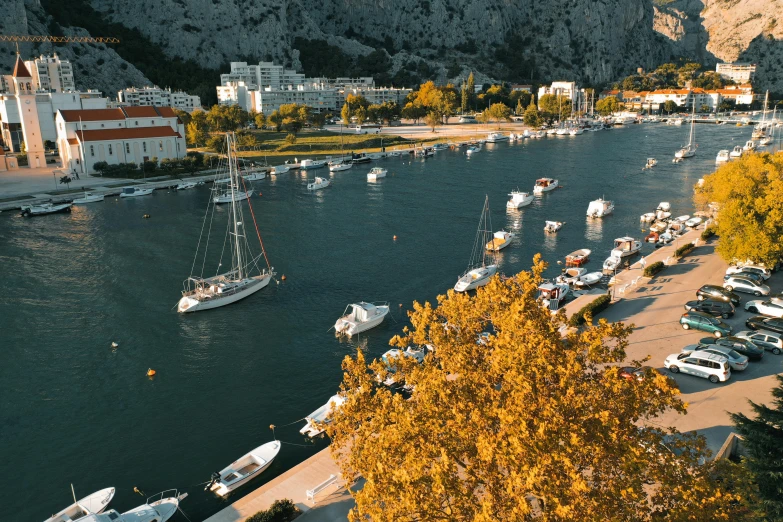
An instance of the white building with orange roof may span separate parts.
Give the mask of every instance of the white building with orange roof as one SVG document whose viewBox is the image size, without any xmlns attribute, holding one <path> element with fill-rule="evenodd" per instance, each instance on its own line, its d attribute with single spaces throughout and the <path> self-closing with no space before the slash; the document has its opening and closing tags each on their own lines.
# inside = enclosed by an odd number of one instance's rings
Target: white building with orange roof
<svg viewBox="0 0 783 522">
<path fill-rule="evenodd" d="M 57 143 L 64 170 L 88 174 L 95 173 L 94 164 L 100 162 L 114 164 L 129 163 L 140 164 L 155 158 L 159 161 L 165 158 L 180 159 L 186 156 L 185 130 L 183 124 L 170 107 L 137 106 L 108 109 L 78 110 L 59 110 L 56 117 Z"/>
</svg>

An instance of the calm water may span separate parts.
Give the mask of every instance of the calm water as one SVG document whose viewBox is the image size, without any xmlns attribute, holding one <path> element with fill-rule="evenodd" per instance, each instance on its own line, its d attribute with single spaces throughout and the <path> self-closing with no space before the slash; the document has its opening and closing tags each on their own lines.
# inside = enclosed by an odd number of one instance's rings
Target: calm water
<svg viewBox="0 0 783 522">
<path fill-rule="evenodd" d="M 133 486 L 149 495 L 171 487 L 190 492 L 182 507 L 193 521 L 212 514 L 225 504 L 196 485 L 250 449 L 272 439 L 270 424 L 277 425 L 277 437 L 288 444 L 264 476 L 229 500 L 234 500 L 323 448 L 326 442 L 307 442 L 297 433 L 304 422 L 295 422 L 325 402 L 338 389 L 341 359 L 363 344 L 373 357 L 385 352 L 389 338 L 400 330 L 412 300 L 431 300 L 453 285 L 468 263 L 485 192 L 489 196 L 494 229 L 507 228 L 519 234 L 501 258 L 501 270 L 509 274 L 528 267 L 535 252 L 542 252 L 557 273 L 556 261 L 577 248 L 592 248 L 591 270 L 599 270 L 615 236 L 641 235 L 638 216 L 669 200 L 674 214 L 691 213 L 692 186 L 700 176 L 713 171 L 716 151 L 746 142 L 750 127 L 699 125 L 697 157 L 677 165 L 670 163 L 675 149 L 687 140 L 688 128 L 648 124 L 583 135 L 490 145 L 469 160 L 462 152 L 443 151 L 427 161 L 395 158 L 382 161 L 390 176 L 374 185 L 366 182 L 367 165 L 332 175 L 333 186 L 315 194 L 305 191 L 306 175 L 293 172 L 254 183 L 263 196 L 254 198 L 254 207 L 273 266 L 288 279 L 230 307 L 183 316 L 172 310 L 190 268 L 209 192 L 207 187 L 128 200 L 110 199 L 63 214 L 24 220 L 11 211 L 0 216 L 0 466 L 7 486 L 0 489 L 3 520 L 41 520 L 69 503 L 71 482 L 80 496 L 111 485 L 118 488 L 113 507 L 123 512 L 143 502 Z M 328 330 L 347 304 L 359 300 L 390 301 L 395 316 L 357 341 L 339 341 Z M 557 177 L 565 188 L 547 194 L 519 213 L 506 213 L 505 203 L 512 188 L 531 190 L 536 177 Z M 614 216 L 590 222 L 584 217 L 589 201 L 603 195 L 617 204 Z M 558 235 L 544 235 L 544 220 L 566 221 Z M 660 164 L 653 171 L 641 171 L 647 157 L 658 157 Z M 150 366 L 159 372 L 152 381 L 144 375 Z"/>
</svg>

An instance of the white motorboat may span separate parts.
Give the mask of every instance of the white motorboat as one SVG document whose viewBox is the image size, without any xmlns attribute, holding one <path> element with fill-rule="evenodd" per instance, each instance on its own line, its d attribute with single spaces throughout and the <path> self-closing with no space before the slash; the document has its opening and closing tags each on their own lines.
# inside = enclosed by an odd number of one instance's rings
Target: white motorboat
<svg viewBox="0 0 783 522">
<path fill-rule="evenodd" d="M 487 135 L 486 142 L 491 143 L 501 142 L 504 141 L 508 141 L 509 137 L 500 132 L 492 132 Z"/>
<path fill-rule="evenodd" d="M 719 151 L 716 157 L 716 163 L 727 162 L 730 158 L 730 154 L 729 150 L 724 149 Z"/>
<path fill-rule="evenodd" d="M 283 174 L 289 172 L 290 168 L 289 166 L 285 165 L 280 165 L 273 167 L 273 173 L 277 175 L 279 174 Z"/>
<path fill-rule="evenodd" d="M 593 272 L 582 275 L 579 279 L 575 284 L 577 286 L 590 286 L 599 283 L 603 278 L 603 273 L 599 271 Z"/>
<path fill-rule="evenodd" d="M 347 306 L 342 316 L 336 322 L 334 326 L 337 335 L 346 335 L 350 337 L 357 334 L 378 326 L 382 322 L 389 311 L 388 303 L 377 304 L 364 302 L 359 302 Z"/>
<path fill-rule="evenodd" d="M 253 193 L 253 189 L 246 191 L 241 190 L 237 185 L 236 189 L 227 191 L 217 195 L 213 197 L 213 202 L 218 204 L 231 203 L 235 202 L 249 199 Z"/>
<path fill-rule="evenodd" d="M 672 222 L 669 227 L 668 232 L 675 235 L 681 235 L 683 234 L 688 230 L 684 222 Z"/>
<path fill-rule="evenodd" d="M 120 197 L 125 198 L 132 197 L 136 197 L 148 195 L 152 193 L 154 189 L 152 188 L 125 187 L 124 187 L 120 193 Z"/>
<path fill-rule="evenodd" d="M 222 497 L 260 475 L 269 466 L 280 451 L 281 443 L 275 440 L 257 447 L 230 464 L 219 472 L 213 473 L 210 481 L 204 490 L 210 490 Z"/>
<path fill-rule="evenodd" d="M 466 149 L 466 155 L 470 156 L 473 154 L 480 152 L 481 148 L 477 146 L 471 146 Z"/>
<path fill-rule="evenodd" d="M 515 234 L 501 230 L 494 233 L 492 240 L 486 243 L 485 248 L 490 251 L 497 252 L 507 247 L 511 242 Z"/>
<path fill-rule="evenodd" d="M 569 135 L 574 136 L 583 134 L 584 130 L 582 128 L 578 127 L 574 127 L 569 130 Z"/>
<path fill-rule="evenodd" d="M 535 199 L 534 196 L 528 193 L 519 191 L 513 191 L 508 195 L 512 197 L 507 203 L 506 207 L 509 209 L 515 210 L 528 205 Z"/>
<path fill-rule="evenodd" d="M 569 134 L 569 132 L 568 128 L 563 127 L 556 129 L 555 135 L 560 136 L 564 136 Z"/>
<path fill-rule="evenodd" d="M 564 283 L 569 284 L 575 284 L 579 280 L 581 276 L 585 275 L 587 272 L 586 268 L 582 267 L 572 267 L 564 270 L 563 273 L 556 278 L 556 282 Z"/>
<path fill-rule="evenodd" d="M 754 152 L 757 147 L 756 143 L 752 140 L 748 140 L 744 146 L 743 147 L 743 151 L 746 152 Z"/>
<path fill-rule="evenodd" d="M 198 183 L 191 181 L 186 181 L 178 184 L 175 188 L 177 191 L 190 189 L 196 187 Z"/>
<path fill-rule="evenodd" d="M 253 181 L 262 180 L 266 178 L 266 173 L 261 170 L 254 170 L 242 175 L 242 178 L 247 181 Z"/>
<path fill-rule="evenodd" d="M 559 187 L 559 182 L 557 179 L 549 178 L 541 178 L 536 180 L 534 187 L 534 193 L 539 194 L 553 190 Z"/>
<path fill-rule="evenodd" d="M 679 216 L 673 219 L 674 222 L 684 223 L 691 219 L 691 216 L 689 215 L 681 215 L 683 216 Z"/>
<path fill-rule="evenodd" d="M 206 244 L 211 236 L 219 236 L 211 233 L 213 220 L 208 218 L 213 214 L 208 210 L 205 214 L 193 267 L 200 265 L 202 271 L 199 275 L 194 273 L 185 281 L 181 299 L 177 306 L 178 312 L 187 313 L 215 308 L 230 304 L 249 296 L 267 286 L 275 274 L 270 264 L 257 227 L 247 228 L 243 214 L 243 205 L 238 204 L 240 200 L 239 196 L 250 194 L 238 191 L 239 179 L 237 164 L 235 138 L 233 133 L 226 133 L 228 157 L 227 165 L 231 180 L 228 193 L 230 206 L 225 236 L 221 242 L 230 250 L 231 265 L 228 271 L 211 277 L 203 277 L 204 262 L 196 263 L 201 252 L 206 260 L 207 248 L 200 248 L 202 241 Z M 248 235 L 255 228 L 260 245 L 260 253 L 256 254 L 251 250 L 248 240 Z M 213 198 L 208 204 L 218 204 L 217 198 Z M 266 268 L 259 267 L 265 262 Z M 248 199 L 248 207 L 252 203 Z"/>
<path fill-rule="evenodd" d="M 300 163 L 299 170 L 310 170 L 323 168 L 327 163 L 326 161 L 322 160 L 303 159 Z"/>
<path fill-rule="evenodd" d="M 658 208 L 657 206 L 656 211 L 662 211 L 667 212 L 671 210 L 671 206 L 669 202 L 664 201 L 659 203 Z"/>
<path fill-rule="evenodd" d="M 621 257 L 611 256 L 604 261 L 603 266 L 603 270 L 609 272 L 616 270 L 620 266 L 621 262 Z"/>
<path fill-rule="evenodd" d="M 660 210 L 659 209 L 656 213 L 656 219 L 659 220 L 665 220 L 671 217 L 671 212 Z"/>
<path fill-rule="evenodd" d="M 640 221 L 643 222 L 652 222 L 656 217 L 656 213 L 646 213 L 642 215 L 641 214 Z"/>
<path fill-rule="evenodd" d="M 550 135 L 549 136 L 557 134 L 558 130 L 557 128 L 551 128 L 546 130 L 546 135 Z"/>
<path fill-rule="evenodd" d="M 645 165 L 644 169 L 650 169 L 656 166 L 658 162 L 655 158 L 647 158 L 647 161 Z"/>
<path fill-rule="evenodd" d="M 383 381 L 384 385 L 391 386 L 397 384 L 398 379 L 395 375 L 398 365 L 398 361 L 404 358 L 412 359 L 419 364 L 423 363 L 427 354 L 433 350 L 430 344 L 422 347 L 407 346 L 405 350 L 395 349 L 390 349 L 381 356 L 381 360 L 384 364 L 391 375 Z"/>
<path fill-rule="evenodd" d="M 448 144 L 444 143 L 437 143 L 432 146 L 433 150 L 437 151 L 446 150 L 449 148 Z"/>
<path fill-rule="evenodd" d="M 146 503 L 121 514 L 112 509 L 100 514 L 90 514 L 78 520 L 78 522 L 166 522 L 178 511 L 181 500 L 187 497 L 187 493 L 179 494 L 177 490 L 168 490 L 148 498 Z"/>
<path fill-rule="evenodd" d="M 368 153 L 367 155 L 370 159 L 374 160 L 378 160 L 386 158 L 386 154 L 381 152 L 377 152 L 379 153 Z M 432 150 L 437 150 L 434 146 Z"/>
<path fill-rule="evenodd" d="M 669 228 L 669 224 L 665 221 L 660 220 L 653 223 L 650 227 L 650 231 L 655 233 L 659 233 L 663 232 Z"/>
<path fill-rule="evenodd" d="M 488 284 L 491 279 L 497 272 L 498 267 L 494 251 L 488 251 L 483 247 L 492 239 L 491 224 L 491 218 L 488 203 L 488 196 L 485 196 L 485 200 L 476 235 L 470 261 L 466 271 L 459 277 L 457 282 L 454 287 L 455 291 L 460 292 L 469 291 Z"/>
<path fill-rule="evenodd" d="M 630 237 L 622 237 L 614 240 L 614 247 L 611 252 L 611 257 L 626 257 L 634 254 L 640 251 L 642 245 L 640 241 Z"/>
<path fill-rule="evenodd" d="M 690 133 L 689 139 L 688 143 L 675 153 L 675 159 L 682 159 L 689 158 L 694 156 L 696 152 L 697 145 L 694 141 L 695 129 L 695 102 L 693 108 L 693 112 L 691 120 Z"/>
<path fill-rule="evenodd" d="M 329 399 L 329 401 L 305 417 L 306 425 L 299 432 L 311 438 L 321 434 L 324 430 L 324 424 L 331 422 L 330 416 L 332 412 L 337 410 L 346 400 L 343 396 L 336 394 Z"/>
<path fill-rule="evenodd" d="M 699 226 L 703 221 L 702 217 L 697 216 L 692 218 L 691 218 L 685 222 L 685 226 L 692 228 Z"/>
<path fill-rule="evenodd" d="M 734 159 L 739 158 L 743 155 L 744 151 L 742 146 L 735 146 L 733 150 L 731 151 L 729 155 L 731 159 Z"/>
<path fill-rule="evenodd" d="M 377 181 L 378 179 L 385 178 L 387 174 L 387 169 L 379 167 L 373 167 L 367 175 L 367 181 Z"/>
<path fill-rule="evenodd" d="M 425 158 L 434 156 L 435 152 L 435 150 L 431 147 L 422 147 L 415 150 L 414 155 L 416 157 L 421 157 Z"/>
<path fill-rule="evenodd" d="M 658 238 L 657 245 L 660 246 L 666 245 L 670 243 L 674 240 L 674 235 L 667 231 L 662 233 L 661 233 Z"/>
<path fill-rule="evenodd" d="M 566 266 L 580 266 L 588 262 L 591 251 L 590 249 L 579 249 L 567 255 L 565 259 Z"/>
<path fill-rule="evenodd" d="M 602 198 L 598 199 L 590 202 L 586 213 L 588 217 L 593 218 L 597 218 L 606 216 L 612 213 L 614 209 L 614 205 L 612 201 L 605 200 Z"/>
<path fill-rule="evenodd" d="M 568 284 L 562 283 L 545 283 L 538 286 L 539 294 L 539 298 L 541 301 L 543 306 L 553 312 L 558 310 L 564 302 L 567 296 L 570 292 L 570 288 Z"/>
<path fill-rule="evenodd" d="M 313 191 L 322 189 L 328 187 L 331 183 L 329 179 L 321 177 L 316 177 L 313 182 L 307 184 L 307 189 Z"/>
<path fill-rule="evenodd" d="M 105 488 L 89 495 L 75 502 L 66 508 L 48 518 L 45 522 L 72 522 L 80 520 L 89 515 L 94 515 L 102 513 L 110 503 L 115 494 L 115 488 Z"/>
<path fill-rule="evenodd" d="M 88 192 L 84 192 L 83 197 L 76 199 L 71 203 L 76 204 L 84 204 L 96 202 L 100 202 L 104 201 L 104 195 L 100 194 L 96 194 Z"/>
<path fill-rule="evenodd" d="M 335 172 L 344 171 L 352 168 L 353 164 L 349 162 L 345 162 L 339 161 L 341 162 L 330 163 L 329 168 L 330 172 Z"/>
<path fill-rule="evenodd" d="M 550 233 L 554 233 L 561 229 L 563 225 L 563 222 L 551 221 L 546 221 L 545 224 L 544 231 Z"/>
<path fill-rule="evenodd" d="M 70 213 L 71 209 L 72 203 L 57 204 L 47 203 L 43 203 L 38 205 L 21 206 L 21 216 L 27 217 L 45 215 L 59 213 Z"/>
</svg>

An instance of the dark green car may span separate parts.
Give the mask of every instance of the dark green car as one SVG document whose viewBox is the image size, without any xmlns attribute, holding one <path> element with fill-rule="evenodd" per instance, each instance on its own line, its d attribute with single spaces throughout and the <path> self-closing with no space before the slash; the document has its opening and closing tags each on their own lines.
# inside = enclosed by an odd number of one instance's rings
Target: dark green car
<svg viewBox="0 0 783 522">
<path fill-rule="evenodd" d="M 730 326 L 719 319 L 707 313 L 691 310 L 684 313 L 681 317 L 679 321 L 683 329 L 687 330 L 692 328 L 710 333 L 719 338 L 730 335 L 732 330 Z"/>
</svg>

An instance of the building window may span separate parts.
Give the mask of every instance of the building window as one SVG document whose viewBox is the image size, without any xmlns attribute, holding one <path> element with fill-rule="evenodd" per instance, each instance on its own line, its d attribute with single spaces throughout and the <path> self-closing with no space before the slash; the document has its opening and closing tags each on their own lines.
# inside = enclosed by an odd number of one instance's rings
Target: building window
<svg viewBox="0 0 783 522">
<path fill-rule="evenodd" d="M 139 123 L 138 124 L 138 120 L 137 121 L 136 119 L 135 124 L 137 127 Z"/>
<path fill-rule="evenodd" d="M 112 145 L 110 143 L 108 146 L 108 154 L 110 155 L 114 154 L 113 153 Z"/>
<path fill-rule="evenodd" d="M 163 151 L 163 142 L 161 141 L 159 141 L 159 150 L 162 151 Z"/>
<path fill-rule="evenodd" d="M 94 157 L 94 146 L 92 145 L 90 145 L 90 153 L 91 157 Z"/>
<path fill-rule="evenodd" d="M 104 128 L 104 124 L 101 124 L 101 128 Z"/>
<path fill-rule="evenodd" d="M 155 123 L 155 121 L 153 120 L 151 120 L 151 125 L 154 125 Z"/>
<path fill-rule="evenodd" d="M 147 146 L 146 142 L 143 142 L 143 152 L 146 153 L 147 151 Z"/>
<path fill-rule="evenodd" d="M 125 143 L 125 147 L 127 155 L 128 154 L 130 154 L 130 147 L 128 143 Z"/>
</svg>

